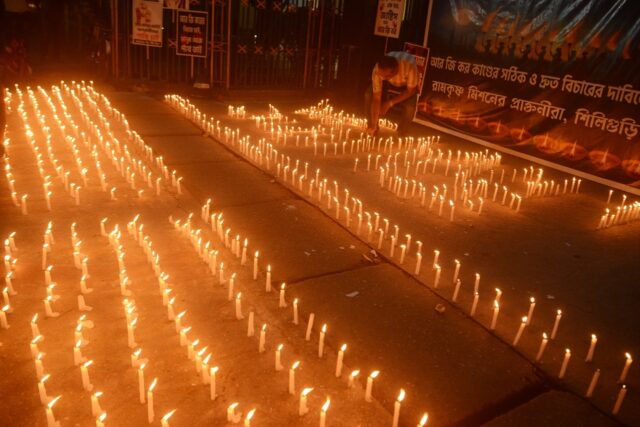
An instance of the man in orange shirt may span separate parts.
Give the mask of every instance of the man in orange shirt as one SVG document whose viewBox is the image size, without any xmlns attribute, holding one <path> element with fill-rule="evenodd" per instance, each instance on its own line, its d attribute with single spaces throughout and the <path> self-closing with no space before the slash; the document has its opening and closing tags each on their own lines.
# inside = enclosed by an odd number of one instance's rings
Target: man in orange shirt
<svg viewBox="0 0 640 427">
<path fill-rule="evenodd" d="M 367 113 L 368 124 L 367 133 L 374 136 L 378 130 L 378 119 L 386 114 L 392 107 L 397 106 L 401 108 L 401 118 L 398 124 L 398 131 L 400 135 L 405 135 L 414 115 L 417 101 L 418 86 L 418 73 L 415 58 L 411 54 L 404 52 L 390 52 L 378 60 L 372 72 L 372 81 L 371 85 L 365 94 L 365 109 Z M 387 92 L 390 87 L 401 93 L 387 98 Z"/>
</svg>

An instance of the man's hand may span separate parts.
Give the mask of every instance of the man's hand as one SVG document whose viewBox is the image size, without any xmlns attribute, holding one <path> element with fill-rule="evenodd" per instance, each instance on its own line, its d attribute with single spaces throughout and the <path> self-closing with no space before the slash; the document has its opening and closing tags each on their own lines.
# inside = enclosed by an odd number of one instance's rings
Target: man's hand
<svg viewBox="0 0 640 427">
<path fill-rule="evenodd" d="M 385 115 L 388 111 L 393 105 L 393 104 L 391 100 L 386 100 L 381 106 L 380 110 L 380 114 L 381 116 Z"/>
</svg>

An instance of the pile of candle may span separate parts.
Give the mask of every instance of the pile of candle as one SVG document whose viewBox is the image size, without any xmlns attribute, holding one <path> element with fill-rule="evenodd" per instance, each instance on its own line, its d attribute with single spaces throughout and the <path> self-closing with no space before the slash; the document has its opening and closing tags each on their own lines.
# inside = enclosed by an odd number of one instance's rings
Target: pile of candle
<svg viewBox="0 0 640 427">
<path fill-rule="evenodd" d="M 627 203 L 627 195 L 623 194 L 619 205 L 615 206 L 615 212 L 612 213 L 609 207 L 605 208 L 604 214 L 602 215 L 598 224 L 597 229 L 609 228 L 611 226 L 628 224 L 640 220 L 640 201 L 635 201 L 631 203 Z M 608 196 L 607 205 L 610 205 L 613 192 L 611 189 Z"/>
</svg>

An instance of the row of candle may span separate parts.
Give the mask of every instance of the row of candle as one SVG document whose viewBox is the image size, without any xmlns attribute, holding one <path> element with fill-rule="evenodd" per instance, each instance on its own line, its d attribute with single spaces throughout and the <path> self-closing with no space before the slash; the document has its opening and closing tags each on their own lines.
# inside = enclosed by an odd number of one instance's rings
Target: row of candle
<svg viewBox="0 0 640 427">
<path fill-rule="evenodd" d="M 237 140 L 240 144 L 240 147 L 244 149 L 240 151 L 251 153 L 251 149 L 247 149 L 246 147 L 248 144 L 246 140 L 244 141 L 237 139 L 239 138 L 237 133 L 232 133 L 231 143 Z M 580 181 L 573 178 L 570 193 L 577 192 L 579 191 Z M 514 172 L 512 176 L 512 182 L 516 180 L 517 174 L 517 170 L 514 169 Z M 397 241 L 397 237 L 394 239 L 392 237 L 392 247 L 394 247 L 393 240 Z M 526 177 L 523 179 L 526 179 L 527 171 L 522 174 Z M 331 200 L 330 198 L 328 206 L 330 206 Z M 226 142 L 229 142 L 229 139 L 227 138 Z M 347 224 L 349 221 L 347 215 Z M 419 267 L 415 269 L 419 271 Z M 255 149 L 254 153 L 258 151 Z M 542 176 L 539 174 L 540 178 Z M 513 203 L 510 205 L 513 206 Z M 295 187 L 295 182 L 294 185 Z M 395 236 L 390 236 L 393 237 Z"/>
</svg>

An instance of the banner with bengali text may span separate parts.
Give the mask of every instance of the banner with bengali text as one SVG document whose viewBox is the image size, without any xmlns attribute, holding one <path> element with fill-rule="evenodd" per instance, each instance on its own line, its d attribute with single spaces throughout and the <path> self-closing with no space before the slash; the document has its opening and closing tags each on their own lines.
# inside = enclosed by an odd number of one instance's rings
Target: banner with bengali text
<svg viewBox="0 0 640 427">
<path fill-rule="evenodd" d="M 429 65 L 416 115 L 416 121 L 431 123 L 527 154 L 640 189 L 640 0 L 599 1 L 595 0 L 433 0 L 429 24 L 428 45 L 430 49 Z"/>
</svg>

